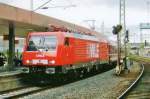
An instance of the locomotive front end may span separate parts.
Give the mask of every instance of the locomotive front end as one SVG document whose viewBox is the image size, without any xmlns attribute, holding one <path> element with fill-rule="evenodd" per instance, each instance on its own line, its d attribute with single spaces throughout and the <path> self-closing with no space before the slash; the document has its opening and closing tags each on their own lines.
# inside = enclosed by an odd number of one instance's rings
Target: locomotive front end
<svg viewBox="0 0 150 99">
<path fill-rule="evenodd" d="M 52 34 L 38 33 L 30 33 L 28 36 L 25 48 L 23 54 L 23 65 L 24 65 L 26 69 L 25 68 L 25 72 L 30 73 L 35 73 L 39 72 L 44 73 L 55 73 L 55 68 L 52 68 L 57 65 L 56 57 L 57 55 L 57 50 L 58 46 L 57 48 L 58 42 L 57 35 Z"/>
</svg>

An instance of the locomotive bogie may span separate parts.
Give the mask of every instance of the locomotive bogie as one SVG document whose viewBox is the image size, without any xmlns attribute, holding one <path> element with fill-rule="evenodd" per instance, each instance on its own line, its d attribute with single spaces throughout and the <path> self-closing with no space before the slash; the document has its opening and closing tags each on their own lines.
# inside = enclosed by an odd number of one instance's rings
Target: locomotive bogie
<svg viewBox="0 0 150 99">
<path fill-rule="evenodd" d="M 24 67 L 23 71 L 25 72 L 23 73 L 38 73 L 53 74 L 65 74 L 69 72 L 70 71 L 74 70 L 85 69 L 89 72 L 95 67 L 97 70 L 98 67 L 97 66 L 101 63 L 98 61 L 96 62 L 83 63 L 71 65 L 57 66 L 37 66 L 39 67 L 35 66 L 28 66 Z"/>
</svg>

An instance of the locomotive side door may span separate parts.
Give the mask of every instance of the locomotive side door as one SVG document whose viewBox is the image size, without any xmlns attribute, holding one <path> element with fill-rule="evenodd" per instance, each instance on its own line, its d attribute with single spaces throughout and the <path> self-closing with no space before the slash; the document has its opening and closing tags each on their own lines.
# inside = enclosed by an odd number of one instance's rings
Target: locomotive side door
<svg viewBox="0 0 150 99">
<path fill-rule="evenodd" d="M 71 60 L 70 59 L 71 57 L 70 52 L 71 54 L 70 50 L 71 52 L 70 45 L 70 39 L 67 37 L 66 36 L 64 43 L 64 59 L 63 59 L 65 64 L 69 64 Z"/>
</svg>

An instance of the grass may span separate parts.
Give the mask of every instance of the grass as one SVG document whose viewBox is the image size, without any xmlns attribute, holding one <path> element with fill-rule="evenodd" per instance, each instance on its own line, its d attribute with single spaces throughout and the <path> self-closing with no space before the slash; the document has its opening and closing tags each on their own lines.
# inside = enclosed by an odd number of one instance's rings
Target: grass
<svg viewBox="0 0 150 99">
<path fill-rule="evenodd" d="M 129 59 L 140 62 L 150 63 L 150 58 L 145 57 L 136 55 L 129 55 Z"/>
</svg>

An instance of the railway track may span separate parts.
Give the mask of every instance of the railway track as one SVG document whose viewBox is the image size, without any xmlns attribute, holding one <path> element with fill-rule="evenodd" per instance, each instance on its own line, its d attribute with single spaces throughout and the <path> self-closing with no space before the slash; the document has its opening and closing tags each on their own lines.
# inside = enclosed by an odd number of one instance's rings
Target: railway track
<svg viewBox="0 0 150 99">
<path fill-rule="evenodd" d="M 52 88 L 52 86 L 46 86 L 42 87 L 26 87 L 12 90 L 7 92 L 0 95 L 0 98 L 8 99 L 12 99 L 26 96 L 27 95 L 35 93 L 46 90 Z"/>
<path fill-rule="evenodd" d="M 39 85 L 41 86 L 37 85 L 39 86 L 27 86 L 19 88 L 9 90 L 1 92 L 0 93 L 0 99 L 2 98 L 3 99 L 3 98 L 6 99 L 12 99 L 16 98 L 14 99 L 24 97 L 30 95 L 40 92 L 45 91 L 43 90 L 47 90 L 53 88 L 54 88 L 68 84 L 73 82 L 88 78 L 89 77 L 94 76 L 94 75 L 102 73 L 107 71 L 113 68 L 108 68 L 110 69 L 104 69 L 104 71 L 100 72 L 95 74 L 94 72 L 93 75 L 88 75 L 88 76 L 73 80 L 74 81 L 70 80 L 72 81 L 67 81 L 56 84 L 57 83 L 53 84 L 43 85 L 45 86 L 41 85 L 43 86 Z"/>
<path fill-rule="evenodd" d="M 143 66 L 142 64 L 142 69 L 140 75 L 138 77 L 129 88 L 122 93 L 118 98 L 119 99 L 150 99 L 150 77 L 149 79 L 150 75 L 150 64 L 144 64 Z"/>
</svg>

